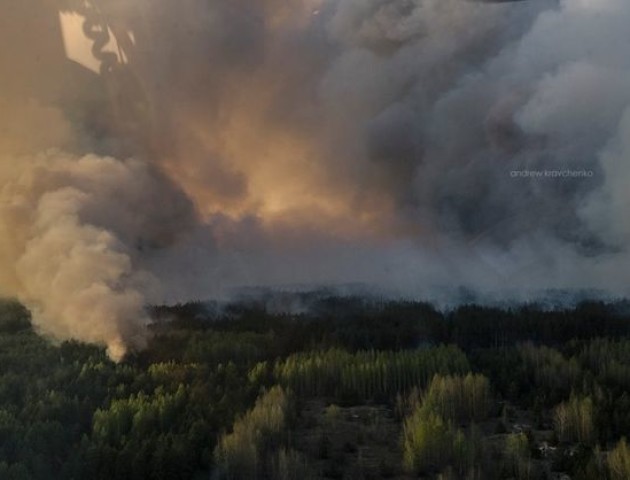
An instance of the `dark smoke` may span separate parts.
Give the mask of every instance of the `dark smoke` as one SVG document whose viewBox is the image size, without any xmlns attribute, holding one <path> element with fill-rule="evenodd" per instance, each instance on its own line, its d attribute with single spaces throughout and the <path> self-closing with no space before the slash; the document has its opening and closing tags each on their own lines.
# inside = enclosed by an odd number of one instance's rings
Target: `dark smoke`
<svg viewBox="0 0 630 480">
<path fill-rule="evenodd" d="M 111 88 L 53 79 L 35 83 L 15 101 L 17 86 L 4 90 L 2 129 L 2 208 L 0 220 L 8 234 L 0 249 L 9 273 L 2 274 L 2 287 L 34 308 L 41 328 L 57 336 L 134 346 L 146 320 L 141 320 L 142 303 L 220 296 L 235 286 L 361 283 L 408 295 L 437 296 L 444 286 L 459 286 L 494 296 L 528 298 L 547 288 L 591 290 L 627 294 L 630 224 L 627 213 L 630 145 L 630 5 L 624 0 L 541 0 L 489 3 L 460 0 L 304 0 L 299 2 L 227 0 L 120 0 L 98 3 L 102 21 L 107 23 L 125 61 L 112 97 L 127 109 L 124 115 L 111 107 Z M 102 315 L 78 327 L 73 317 L 80 307 L 63 309 L 52 299 L 92 288 L 101 285 Z M 54 282 L 68 260 L 42 267 L 28 260 L 36 246 L 45 258 L 70 258 L 77 244 L 102 253 L 103 260 L 91 260 L 61 286 Z M 2 73 L 17 72 L 32 40 L 12 48 Z M 66 243 L 47 241 L 63 219 L 72 227 Z M 82 1 L 57 4 L 63 12 L 90 15 Z M 123 309 L 107 307 L 109 299 L 133 298 Z M 121 265 L 103 276 L 108 260 Z M 21 76 L 31 79 L 33 71 L 24 66 Z"/>
</svg>

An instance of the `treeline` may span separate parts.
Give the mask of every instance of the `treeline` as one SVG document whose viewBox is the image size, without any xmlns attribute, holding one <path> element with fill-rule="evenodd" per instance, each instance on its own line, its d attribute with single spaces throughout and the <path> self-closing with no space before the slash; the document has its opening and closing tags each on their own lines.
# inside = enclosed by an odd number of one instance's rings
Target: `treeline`
<svg viewBox="0 0 630 480">
<path fill-rule="evenodd" d="M 249 303 L 227 307 L 200 303 L 153 310 L 159 318 L 146 351 L 131 355 L 118 365 L 108 360 L 102 348 L 70 342 L 54 345 L 33 332 L 27 311 L 16 303 L 0 303 L 0 479 L 15 480 L 191 480 L 198 478 L 319 479 L 324 471 L 343 479 L 343 468 L 323 468 L 328 460 L 344 465 L 339 456 L 361 457 L 380 441 L 376 426 L 372 436 L 350 432 L 354 416 L 345 410 L 358 405 L 391 413 L 384 421 L 396 442 L 388 447 L 387 469 L 372 468 L 374 475 L 425 475 L 430 478 L 533 479 L 563 472 L 577 480 L 630 478 L 630 451 L 625 439 L 630 437 L 630 344 L 627 313 L 623 305 L 585 304 L 569 310 L 546 312 L 531 308 L 504 310 L 468 306 L 444 313 L 424 303 L 360 301 L 320 297 L 295 314 L 271 313 L 268 304 Z M 328 441 L 325 456 L 311 452 L 296 441 L 296 430 L 310 424 L 302 417 L 308 404 L 316 404 L 325 415 L 343 417 L 335 434 L 347 435 L 336 453 Z M 546 432 L 544 450 L 534 431 Z M 357 469 L 369 476 L 371 464 Z"/>
<path fill-rule="evenodd" d="M 107 479 L 191 479 L 201 471 L 210 472 L 213 464 L 213 450 L 220 432 L 230 427 L 235 417 L 251 405 L 258 392 L 248 381 L 247 372 L 232 363 L 184 363 L 179 361 L 145 364 L 134 357 L 115 365 L 106 356 L 103 348 L 68 342 L 56 346 L 33 332 L 27 311 L 15 304 L 0 304 L 0 478 L 4 480 Z"/>
<path fill-rule="evenodd" d="M 397 351 L 361 351 L 353 353 L 337 349 L 299 353 L 277 362 L 273 367 L 273 379 L 303 396 L 326 396 L 350 400 L 391 399 L 398 393 L 409 391 L 415 387 L 425 387 L 436 374 L 452 374 L 469 372 L 470 368 L 466 355 L 455 346 L 441 346 L 437 347 Z M 259 366 L 256 370 L 260 371 L 265 366 Z"/>
<path fill-rule="evenodd" d="M 287 314 L 281 310 L 282 305 L 271 305 L 264 299 L 252 300 L 244 304 L 236 303 L 224 305 L 197 303 L 153 308 L 154 315 L 161 319 L 160 326 L 168 319 L 170 328 L 177 327 L 193 330 L 273 332 L 283 339 L 283 355 L 309 348 L 338 347 L 353 351 L 362 350 L 392 350 L 414 348 L 422 344 L 455 344 L 467 351 L 472 349 L 506 347 L 528 342 L 551 346 L 565 344 L 572 340 L 589 339 L 597 337 L 620 338 L 630 335 L 630 305 L 625 301 L 613 302 L 585 301 L 573 307 L 548 309 L 534 305 L 515 305 L 504 308 L 473 305 L 463 305 L 452 310 L 442 311 L 425 302 L 367 299 L 360 297 L 309 296 L 304 294 L 299 313 L 291 313 L 291 303 L 287 302 Z"/>
</svg>

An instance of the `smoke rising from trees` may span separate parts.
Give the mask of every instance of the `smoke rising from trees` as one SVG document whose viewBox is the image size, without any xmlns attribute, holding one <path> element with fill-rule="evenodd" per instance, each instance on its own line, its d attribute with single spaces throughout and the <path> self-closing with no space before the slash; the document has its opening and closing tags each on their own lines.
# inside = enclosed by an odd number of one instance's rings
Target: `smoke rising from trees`
<svg viewBox="0 0 630 480">
<path fill-rule="evenodd" d="M 626 294 L 630 224 L 627 216 L 630 145 L 630 7 L 625 0 L 542 0 L 497 4 L 452 0 L 307 0 L 296 2 L 121 0 L 103 3 L 102 10 L 116 36 L 132 38 L 127 67 L 140 87 L 126 103 L 139 104 L 135 121 L 143 127 L 124 131 L 120 117 L 95 108 L 98 88 L 49 80 L 24 85 L 10 80 L 0 93 L 0 225 L 0 292 L 20 299 L 33 310 L 37 326 L 50 336 L 106 343 L 115 358 L 145 342 L 145 303 L 220 296 L 232 286 L 247 285 L 367 283 L 409 295 L 430 296 L 433 286 L 460 285 L 501 294 L 548 288 L 593 288 Z M 2 77 L 32 77 L 16 53 L 30 54 L 29 41 L 10 42 L 13 62 L 2 65 Z M 588 172 L 581 176 L 552 176 L 549 172 Z M 75 2 L 59 2 L 63 11 L 73 11 Z"/>
</svg>

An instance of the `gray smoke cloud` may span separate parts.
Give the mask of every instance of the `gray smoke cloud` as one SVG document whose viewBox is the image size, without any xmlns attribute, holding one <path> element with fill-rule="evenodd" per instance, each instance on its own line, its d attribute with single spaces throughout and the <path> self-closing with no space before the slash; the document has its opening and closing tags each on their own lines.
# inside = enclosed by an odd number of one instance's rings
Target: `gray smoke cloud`
<svg viewBox="0 0 630 480">
<path fill-rule="evenodd" d="M 491 4 L 463 0 L 162 0 L 92 2 L 116 40 L 122 73 L 109 83 L 91 77 L 84 81 L 76 65 L 35 82 L 43 65 L 28 63 L 37 41 L 9 28 L 36 8 L 86 15 L 85 3 L 36 1 L 10 11 L 8 31 L 21 41 L 4 42 L 3 76 L 30 80 L 7 82 L 2 92 L 0 255 L 6 268 L 0 274 L 2 293 L 17 296 L 35 311 L 36 324 L 48 335 L 107 344 L 114 358 L 146 342 L 145 303 L 220 296 L 236 285 L 339 284 L 353 281 L 379 286 L 389 293 L 431 296 L 436 286 L 461 285 L 500 295 L 526 296 L 543 288 L 598 288 L 616 294 L 627 294 L 630 227 L 626 182 L 630 178 L 630 5 L 625 0 L 534 0 Z"/>
</svg>

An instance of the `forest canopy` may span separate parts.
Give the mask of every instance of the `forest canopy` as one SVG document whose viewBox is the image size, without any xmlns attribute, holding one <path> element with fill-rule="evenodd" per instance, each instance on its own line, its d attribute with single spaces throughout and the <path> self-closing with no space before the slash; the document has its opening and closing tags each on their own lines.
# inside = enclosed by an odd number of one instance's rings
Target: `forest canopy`
<svg viewBox="0 0 630 480">
<path fill-rule="evenodd" d="M 225 305 L 198 303 L 150 308 L 154 322 L 149 346 L 114 364 L 101 347 L 74 342 L 55 343 L 37 334 L 29 323 L 29 312 L 15 302 L 0 303 L 0 478 L 11 480 L 130 479 L 183 480 L 212 477 L 230 479 L 402 478 L 533 479 L 563 473 L 579 479 L 629 479 L 630 452 L 626 440 L 630 432 L 630 315 L 625 303 L 590 302 L 564 309 L 544 309 L 528 306 L 505 309 L 468 305 L 444 312 L 421 302 L 387 301 L 332 296 L 319 299 L 297 314 L 271 312 L 264 303 L 240 301 Z"/>
</svg>

